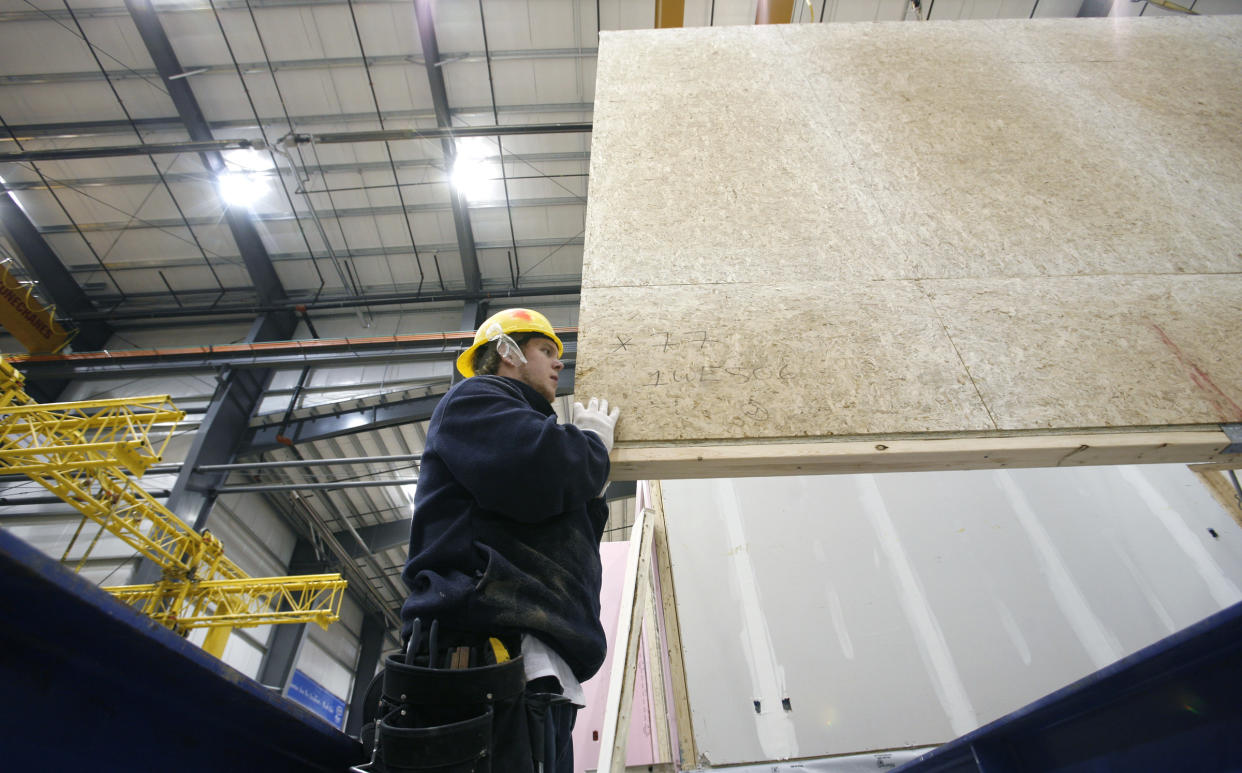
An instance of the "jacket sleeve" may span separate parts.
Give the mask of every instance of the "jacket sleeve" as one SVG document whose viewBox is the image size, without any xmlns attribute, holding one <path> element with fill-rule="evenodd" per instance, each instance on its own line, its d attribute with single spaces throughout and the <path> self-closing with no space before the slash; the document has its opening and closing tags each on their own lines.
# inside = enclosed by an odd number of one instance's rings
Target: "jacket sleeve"
<svg viewBox="0 0 1242 773">
<path fill-rule="evenodd" d="M 545 416 L 530 406 L 517 388 L 477 376 L 461 386 L 441 417 L 436 440 L 436 450 L 455 478 L 472 494 L 481 507 L 523 522 L 537 522 L 576 508 L 597 496 L 609 474 L 608 450 L 597 436 L 571 425 L 558 425 L 556 415 Z"/>
</svg>

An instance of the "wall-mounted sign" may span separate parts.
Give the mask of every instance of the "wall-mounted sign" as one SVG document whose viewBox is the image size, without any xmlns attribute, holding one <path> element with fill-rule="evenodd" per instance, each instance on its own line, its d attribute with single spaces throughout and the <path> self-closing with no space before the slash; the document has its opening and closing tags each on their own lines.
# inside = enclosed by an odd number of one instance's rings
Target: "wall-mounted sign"
<svg viewBox="0 0 1242 773">
<path fill-rule="evenodd" d="M 296 668 L 286 694 L 290 698 L 307 708 L 339 729 L 343 727 L 346 702 Z"/>
</svg>

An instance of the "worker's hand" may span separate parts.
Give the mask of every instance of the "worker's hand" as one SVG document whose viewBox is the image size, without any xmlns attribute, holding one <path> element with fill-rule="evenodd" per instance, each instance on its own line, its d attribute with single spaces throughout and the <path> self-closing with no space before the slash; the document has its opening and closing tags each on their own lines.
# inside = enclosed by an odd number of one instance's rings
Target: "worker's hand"
<svg viewBox="0 0 1242 773">
<path fill-rule="evenodd" d="M 607 399 L 591 398 L 585 408 L 581 403 L 574 403 L 571 422 L 581 430 L 593 432 L 597 434 L 603 442 L 606 448 L 610 453 L 614 443 L 614 428 L 619 416 L 620 409 L 614 406 L 610 413 Z"/>
</svg>

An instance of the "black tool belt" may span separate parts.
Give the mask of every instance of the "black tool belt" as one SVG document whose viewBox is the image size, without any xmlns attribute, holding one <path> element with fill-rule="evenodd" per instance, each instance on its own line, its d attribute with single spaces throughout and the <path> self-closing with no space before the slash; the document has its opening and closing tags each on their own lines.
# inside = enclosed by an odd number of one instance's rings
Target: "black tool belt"
<svg viewBox="0 0 1242 773">
<path fill-rule="evenodd" d="M 364 711 L 362 741 L 372 758 L 369 763 L 352 769 L 361 773 L 525 773 L 537 769 L 544 752 L 544 719 L 548 703 L 564 700 L 562 696 L 528 693 L 524 662 L 514 641 L 504 648 L 514 655 L 504 662 L 476 665 L 481 659 L 470 655 L 454 665 L 446 653 L 466 647 L 466 654 L 490 651 L 487 637 L 451 636 L 446 632 L 440 638 L 446 647 L 429 647 L 425 637 L 412 645 L 410 652 L 389 655 L 368 692 Z"/>
<path fill-rule="evenodd" d="M 480 667 L 449 670 L 405 664 L 401 655 L 392 655 L 386 660 L 374 740 L 375 752 L 371 769 L 375 773 L 485 773 L 529 769 L 529 742 L 520 743 L 529 737 L 524 703 L 525 677 L 523 659 L 519 656 L 503 663 Z M 493 759 L 498 751 L 507 757 L 515 739 L 518 743 L 516 766 Z"/>
</svg>

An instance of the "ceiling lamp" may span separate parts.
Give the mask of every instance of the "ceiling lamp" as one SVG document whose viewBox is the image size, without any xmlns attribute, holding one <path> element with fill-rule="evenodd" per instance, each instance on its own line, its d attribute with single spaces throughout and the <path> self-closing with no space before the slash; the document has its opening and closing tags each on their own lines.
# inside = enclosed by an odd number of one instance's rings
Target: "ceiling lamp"
<svg viewBox="0 0 1242 773">
<path fill-rule="evenodd" d="M 256 174 L 244 172 L 227 172 L 217 177 L 217 186 L 222 199 L 230 206 L 248 207 L 268 192 L 269 186 L 267 181 Z"/>
<path fill-rule="evenodd" d="M 493 155 L 491 145 L 485 138 L 462 138 L 457 141 L 457 146 L 451 174 L 451 180 L 453 187 L 471 201 L 479 201 L 487 199 L 492 190 L 496 179 L 497 165 L 492 159 Z"/>
<path fill-rule="evenodd" d="M 229 150 L 222 155 L 229 170 L 217 176 L 217 186 L 222 199 L 230 206 L 249 207 L 270 191 L 268 173 L 274 166 L 269 155 L 251 149 Z"/>
</svg>

